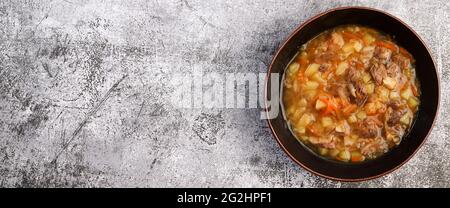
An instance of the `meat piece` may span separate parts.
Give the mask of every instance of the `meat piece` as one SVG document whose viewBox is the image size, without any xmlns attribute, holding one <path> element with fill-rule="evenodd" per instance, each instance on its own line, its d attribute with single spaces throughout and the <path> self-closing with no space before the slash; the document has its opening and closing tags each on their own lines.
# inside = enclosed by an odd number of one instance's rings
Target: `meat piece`
<svg viewBox="0 0 450 208">
<path fill-rule="evenodd" d="M 388 107 L 392 108 L 392 109 L 397 111 L 398 110 L 402 107 L 402 104 L 400 100 L 393 100 L 388 103 L 387 104 Z"/>
<path fill-rule="evenodd" d="M 399 54 L 395 54 L 397 55 L 392 56 L 392 61 L 396 63 L 401 69 L 407 69 L 411 67 L 411 63 L 410 59 L 407 58 Z"/>
<path fill-rule="evenodd" d="M 388 63 L 390 60 L 392 53 L 392 51 L 388 49 L 383 47 L 377 46 L 375 49 L 374 53 L 374 57 L 381 61 L 384 64 Z"/>
<path fill-rule="evenodd" d="M 367 99 L 368 95 L 367 90 L 363 82 L 361 72 L 354 67 L 352 65 L 349 69 L 347 76 L 347 80 L 349 81 L 348 87 L 349 93 L 353 96 L 354 100 L 357 105 L 363 105 Z"/>
<path fill-rule="evenodd" d="M 392 62 L 390 64 L 389 62 L 387 69 L 386 68 L 387 76 L 388 76 L 392 78 L 397 78 L 400 73 L 400 69 L 399 65 L 395 64 L 397 63 Z"/>
<path fill-rule="evenodd" d="M 379 125 L 377 121 L 375 119 L 371 118 L 367 118 L 362 122 L 360 122 L 358 127 L 360 136 L 361 136 L 364 138 L 374 138 L 378 136 L 379 134 Z"/>
<path fill-rule="evenodd" d="M 349 84 L 347 85 L 348 89 L 348 90 L 353 97 L 356 97 L 356 89 L 353 84 Z"/>
<path fill-rule="evenodd" d="M 340 86 L 342 87 L 337 88 L 337 94 L 342 100 L 349 101 L 349 95 L 347 90 L 344 86 Z"/>
<path fill-rule="evenodd" d="M 359 81 L 362 80 L 362 74 L 361 70 L 358 70 L 355 65 L 353 61 L 350 61 L 350 67 L 348 68 L 348 72 L 347 77 L 348 81 L 353 82 Z"/>
<path fill-rule="evenodd" d="M 385 115 L 386 124 L 391 127 L 392 127 L 400 123 L 400 118 L 404 115 L 402 114 L 404 113 L 399 110 L 393 110 L 392 108 L 388 107 L 388 108 Z"/>
<path fill-rule="evenodd" d="M 369 70 L 371 75 L 375 81 L 377 85 L 381 85 L 383 84 L 383 80 L 387 75 L 387 71 L 385 65 L 375 60 L 373 60 L 371 66 Z"/>
<path fill-rule="evenodd" d="M 361 81 L 355 83 L 356 93 L 356 102 L 359 106 L 364 105 L 368 97 L 368 95 L 367 90 L 365 86 Z"/>
<path fill-rule="evenodd" d="M 386 112 L 385 115 L 385 126 L 384 124 L 385 132 L 384 130 L 386 139 L 392 143 L 397 144 L 399 144 L 400 140 L 403 136 L 405 132 L 405 129 L 401 127 L 400 121 L 401 117 L 407 112 L 406 108 L 402 105 L 400 101 L 395 101 L 388 103 L 388 107 Z"/>
<path fill-rule="evenodd" d="M 348 89 L 347 91 L 347 85 L 343 83 L 330 83 L 329 87 L 326 89 L 334 96 L 336 96 L 343 100 L 350 102 L 349 96 L 350 96 Z"/>
<path fill-rule="evenodd" d="M 400 119 L 406 112 L 406 108 L 400 104 L 402 103 L 398 100 L 394 101 L 390 101 L 392 102 L 388 103 L 388 107 L 386 112 L 385 115 L 385 122 L 387 126 L 392 127 L 393 127 L 400 123 Z"/>
</svg>

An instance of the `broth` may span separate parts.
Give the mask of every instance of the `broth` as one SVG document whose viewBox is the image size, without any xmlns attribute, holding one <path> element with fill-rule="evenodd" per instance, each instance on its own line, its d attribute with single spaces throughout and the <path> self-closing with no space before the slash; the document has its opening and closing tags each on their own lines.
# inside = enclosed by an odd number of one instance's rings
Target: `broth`
<svg viewBox="0 0 450 208">
<path fill-rule="evenodd" d="M 389 36 L 371 28 L 355 25 L 347 25 L 334 28 L 323 32 L 302 46 L 286 69 L 283 82 L 283 100 L 284 113 L 291 130 L 298 140 L 306 145 L 320 155 L 336 160 L 347 162 L 360 162 L 379 157 L 401 143 L 403 137 L 411 126 L 420 103 L 420 89 L 415 73 L 414 59 L 408 51 L 394 43 Z"/>
</svg>

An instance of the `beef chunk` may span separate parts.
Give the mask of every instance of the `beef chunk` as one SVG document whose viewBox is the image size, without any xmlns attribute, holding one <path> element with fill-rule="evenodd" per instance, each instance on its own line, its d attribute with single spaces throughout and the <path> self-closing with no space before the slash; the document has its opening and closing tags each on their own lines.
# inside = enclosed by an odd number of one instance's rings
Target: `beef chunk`
<svg viewBox="0 0 450 208">
<path fill-rule="evenodd" d="M 372 60 L 372 64 L 369 70 L 371 75 L 375 81 L 377 85 L 382 85 L 383 83 L 383 79 L 387 76 L 387 72 L 386 68 L 383 64 L 379 62 L 374 60 L 373 62 Z"/>
<path fill-rule="evenodd" d="M 403 105 L 399 102 L 401 101 L 396 100 L 389 103 L 388 102 L 388 107 L 386 112 L 385 115 L 385 121 L 387 126 L 392 127 L 396 126 L 396 125 L 400 124 L 400 119 L 406 112 L 406 108 L 404 107 L 401 106 Z"/>
<path fill-rule="evenodd" d="M 398 144 L 403 136 L 405 132 L 405 129 L 401 127 L 400 121 L 401 117 L 406 113 L 407 113 L 405 108 L 402 108 L 401 104 L 398 100 L 397 102 L 392 102 L 388 104 L 388 106 L 387 110 L 385 114 L 385 123 L 384 127 L 385 131 L 385 136 L 387 140 L 395 144 Z"/>
<path fill-rule="evenodd" d="M 377 46 L 375 49 L 374 54 L 375 58 L 376 58 L 380 61 L 385 64 L 389 62 L 392 54 L 392 51 L 388 49 L 383 47 Z"/>
<path fill-rule="evenodd" d="M 394 126 L 400 122 L 400 119 L 402 115 L 400 111 L 396 111 L 391 108 L 388 108 L 386 114 L 386 122 L 388 126 Z"/>
<path fill-rule="evenodd" d="M 393 109 L 394 110 L 399 110 L 402 106 L 402 104 L 400 100 L 394 100 L 390 101 L 388 104 L 387 102 L 387 106 Z"/>
<path fill-rule="evenodd" d="M 367 99 L 368 95 L 367 90 L 363 82 L 361 72 L 354 67 L 352 65 L 349 69 L 347 76 L 347 79 L 349 82 L 348 86 L 347 86 L 350 93 L 353 97 L 356 104 L 359 105 L 363 105 Z"/>
<path fill-rule="evenodd" d="M 399 54 L 397 54 L 392 57 L 392 61 L 396 63 L 401 69 L 407 69 L 411 67 L 411 64 L 410 59 L 407 58 Z"/>
<path fill-rule="evenodd" d="M 327 90 L 334 96 L 336 96 L 346 101 L 350 101 L 349 96 L 350 96 L 349 92 L 345 83 L 330 83 L 330 84 Z"/>
<path fill-rule="evenodd" d="M 375 81 L 377 85 L 382 85 L 383 83 L 383 79 L 387 77 L 393 78 L 396 79 L 400 74 L 400 69 L 399 65 L 393 62 L 388 62 L 387 66 L 376 59 L 371 60 L 371 66 L 369 70 L 371 75 Z"/>
<path fill-rule="evenodd" d="M 388 76 L 392 78 L 397 78 L 400 73 L 400 69 L 399 65 L 395 64 L 397 63 L 391 62 L 388 66 L 386 70 Z"/>
<path fill-rule="evenodd" d="M 362 80 L 362 74 L 361 70 L 359 70 L 354 66 L 355 65 L 351 63 L 349 68 L 348 71 L 347 77 L 348 81 L 353 82 L 359 81 Z"/>
<path fill-rule="evenodd" d="M 347 89 L 343 86 L 340 87 L 336 89 L 337 93 L 337 94 L 342 100 L 349 101 L 349 94 Z"/>
<path fill-rule="evenodd" d="M 364 138 L 374 138 L 378 136 L 379 128 L 378 124 L 374 119 L 370 118 L 366 118 L 363 122 L 359 123 L 359 134 Z"/>
</svg>

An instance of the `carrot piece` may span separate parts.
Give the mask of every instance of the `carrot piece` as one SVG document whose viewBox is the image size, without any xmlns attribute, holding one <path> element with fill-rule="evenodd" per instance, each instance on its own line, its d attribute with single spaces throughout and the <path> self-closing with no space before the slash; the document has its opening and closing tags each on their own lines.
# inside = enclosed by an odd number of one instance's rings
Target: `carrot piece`
<svg viewBox="0 0 450 208">
<path fill-rule="evenodd" d="M 352 155 L 351 160 L 353 162 L 358 162 L 363 161 L 363 156 L 361 155 Z"/>
<path fill-rule="evenodd" d="M 346 116 L 348 116 L 352 113 L 357 109 L 357 105 L 353 104 L 349 105 L 343 109 L 342 113 Z"/>
<path fill-rule="evenodd" d="M 305 80 L 305 78 L 303 74 L 302 73 L 298 73 L 297 77 L 297 81 L 298 80 L 302 82 L 306 81 Z"/>
<path fill-rule="evenodd" d="M 344 31 L 343 31 L 342 34 L 344 38 L 349 39 L 360 39 L 363 37 L 358 35 L 360 34 Z"/>
<path fill-rule="evenodd" d="M 303 57 L 299 59 L 298 62 L 301 66 L 304 65 L 302 66 L 307 66 L 309 64 L 309 60 L 307 58 L 303 58 Z"/>
<path fill-rule="evenodd" d="M 375 107 L 373 106 L 371 107 L 370 107 L 366 109 L 365 108 L 366 115 L 371 116 L 375 115 L 379 112 L 377 110 L 379 109 L 375 109 Z"/>
<path fill-rule="evenodd" d="M 320 114 L 323 116 L 330 114 L 334 111 L 333 110 L 330 106 L 331 105 L 327 105 L 327 106 L 323 112 Z"/>
<path fill-rule="evenodd" d="M 359 69 L 364 69 L 364 64 L 359 61 L 356 61 L 355 64 L 358 70 Z"/>
<path fill-rule="evenodd" d="M 338 110 L 339 106 L 340 108 L 338 101 L 337 102 L 336 98 L 332 97 L 331 100 L 331 104 L 334 109 L 334 110 Z"/>
<path fill-rule="evenodd" d="M 404 83 L 403 84 L 400 88 L 400 91 L 402 91 L 406 89 L 407 87 L 412 86 L 409 81 L 407 81 Z"/>
<path fill-rule="evenodd" d="M 361 38 L 363 38 L 365 34 L 365 32 L 361 31 L 356 32 L 356 34 Z"/>
<path fill-rule="evenodd" d="M 331 99 L 333 98 L 326 99 L 320 98 L 318 99 L 327 104 L 327 106 L 323 112 L 322 111 L 322 115 L 327 115 L 333 112 L 336 112 L 337 111 L 337 107 L 336 103 Z"/>
<path fill-rule="evenodd" d="M 350 104 L 347 100 L 343 99 L 339 99 L 340 101 L 340 103 L 343 109 L 347 108 Z"/>
<path fill-rule="evenodd" d="M 320 96 L 316 99 L 318 99 L 323 102 L 327 104 L 328 107 L 329 104 L 329 100 L 327 96 L 327 98 L 323 98 L 326 96 Z"/>
<path fill-rule="evenodd" d="M 399 49 L 398 48 L 394 43 L 386 41 L 377 41 L 374 43 L 378 46 L 384 47 L 393 51 L 394 52 L 398 52 Z"/>
</svg>

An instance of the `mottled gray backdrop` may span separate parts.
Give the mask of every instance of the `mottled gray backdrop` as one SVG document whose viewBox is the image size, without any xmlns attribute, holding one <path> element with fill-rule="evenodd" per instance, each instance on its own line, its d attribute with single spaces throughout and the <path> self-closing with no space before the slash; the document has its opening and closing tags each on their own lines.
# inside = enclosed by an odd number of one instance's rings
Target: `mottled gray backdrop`
<svg viewBox="0 0 450 208">
<path fill-rule="evenodd" d="M 7 187 L 267 187 L 450 187 L 450 106 L 450 2 L 445 0 L 437 1 L 263 1 L 245 0 L 225 1 L 171 0 L 113 1 L 45 0 L 41 1 L 21 0 L 0 0 L 0 187 Z M 281 150 L 271 135 L 265 121 L 259 120 L 259 109 L 177 109 L 168 101 L 174 88 L 167 84 L 173 73 L 197 70 L 220 72 L 265 72 L 268 64 L 279 45 L 295 27 L 314 15 L 331 8 L 344 5 L 363 5 L 385 10 L 402 19 L 419 33 L 430 47 L 439 69 L 442 84 L 440 117 L 427 143 L 410 162 L 395 172 L 379 179 L 361 183 L 344 183 L 327 180 L 313 175 L 294 164 Z"/>
</svg>

